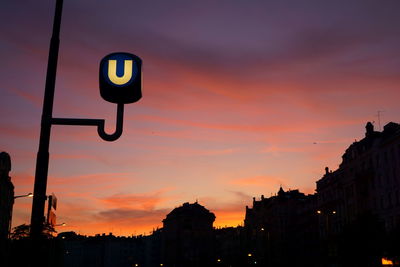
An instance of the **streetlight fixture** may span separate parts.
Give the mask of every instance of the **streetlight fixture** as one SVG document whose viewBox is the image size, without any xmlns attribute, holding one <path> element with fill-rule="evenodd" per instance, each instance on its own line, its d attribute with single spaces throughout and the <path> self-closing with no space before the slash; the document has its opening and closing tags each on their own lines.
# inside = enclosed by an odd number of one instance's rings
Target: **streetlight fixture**
<svg viewBox="0 0 400 267">
<path fill-rule="evenodd" d="M 337 214 L 337 211 L 335 210 L 329 211 L 331 212 L 327 211 L 322 212 L 322 210 L 317 210 L 316 213 L 319 214 L 329 214 L 329 213 L 333 214 Z"/>
<path fill-rule="evenodd" d="M 64 221 L 63 223 L 54 225 L 54 227 L 61 226 L 66 226 L 67 225 Z"/>
<path fill-rule="evenodd" d="M 18 198 L 27 197 L 33 197 L 33 193 L 29 193 L 25 195 L 22 195 L 14 196 L 14 199 Z"/>
<path fill-rule="evenodd" d="M 28 197 L 30 197 L 28 198 L 33 197 L 33 193 L 27 193 L 29 194 L 22 195 L 14 196 L 14 200 L 18 198 Z M 12 212 L 11 214 L 10 221 L 8 229 L 8 233 L 12 232 L 11 231 L 11 227 L 12 223 L 11 224 L 12 220 Z"/>
</svg>

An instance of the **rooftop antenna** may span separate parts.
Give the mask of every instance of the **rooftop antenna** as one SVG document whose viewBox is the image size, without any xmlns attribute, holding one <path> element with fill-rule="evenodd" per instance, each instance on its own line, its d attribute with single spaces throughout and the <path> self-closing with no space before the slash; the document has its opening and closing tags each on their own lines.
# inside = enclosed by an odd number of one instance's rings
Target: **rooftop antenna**
<svg viewBox="0 0 400 267">
<path fill-rule="evenodd" d="M 378 117 L 378 121 L 379 131 L 381 131 L 381 114 L 386 111 L 382 110 L 378 110 L 377 113 L 376 117 L 377 116 Z"/>
</svg>

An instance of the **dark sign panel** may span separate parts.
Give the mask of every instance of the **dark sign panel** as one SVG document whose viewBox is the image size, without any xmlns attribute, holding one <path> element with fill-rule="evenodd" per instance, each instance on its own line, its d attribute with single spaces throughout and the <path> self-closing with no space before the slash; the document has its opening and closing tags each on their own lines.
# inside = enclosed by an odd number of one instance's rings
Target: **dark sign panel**
<svg viewBox="0 0 400 267">
<path fill-rule="evenodd" d="M 48 206 L 47 219 L 47 223 L 54 227 L 54 226 L 56 223 L 56 213 L 55 213 L 57 206 L 57 199 L 53 192 L 48 198 Z"/>
<path fill-rule="evenodd" d="M 100 93 L 103 99 L 110 102 L 120 104 L 132 103 L 138 101 L 142 96 L 141 89 L 142 69 L 142 60 L 135 55 L 127 53 L 112 53 L 103 58 L 100 63 L 99 77 Z"/>
<path fill-rule="evenodd" d="M 51 200 L 51 206 L 55 211 L 57 208 L 57 199 L 55 195 L 53 194 L 55 193 L 52 193 Z"/>
<path fill-rule="evenodd" d="M 51 209 L 48 214 L 48 216 L 47 223 L 53 227 L 56 225 L 56 215 Z"/>
</svg>

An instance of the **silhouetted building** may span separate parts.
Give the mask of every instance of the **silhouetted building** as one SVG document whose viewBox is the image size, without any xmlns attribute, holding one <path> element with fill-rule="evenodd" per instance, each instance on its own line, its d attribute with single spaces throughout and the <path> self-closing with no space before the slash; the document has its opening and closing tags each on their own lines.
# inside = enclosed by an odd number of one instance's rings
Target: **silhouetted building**
<svg viewBox="0 0 400 267">
<path fill-rule="evenodd" d="M 65 233 L 60 233 L 57 238 L 58 239 L 63 241 L 64 251 L 64 267 L 122 267 L 145 266 L 153 266 L 146 264 L 145 252 L 146 246 L 144 236 L 126 237 L 116 237 L 111 234 L 107 235 L 103 234 L 92 237 L 88 237 L 77 235 L 73 232 L 67 232 Z"/>
<path fill-rule="evenodd" d="M 215 219 L 215 215 L 201 205 L 196 202 L 192 204 L 186 203 L 170 212 L 163 221 L 163 255 L 165 266 L 186 267 L 190 266 L 195 267 L 211 266 L 214 262 L 214 240 L 213 223 Z"/>
<path fill-rule="evenodd" d="M 11 160 L 9 154 L 5 152 L 1 152 L 0 155 L 0 239 L 3 240 L 8 238 L 9 231 L 11 226 L 12 212 L 14 201 L 14 187 L 9 176 L 9 173 L 11 169 Z"/>
<path fill-rule="evenodd" d="M 314 195 L 306 195 L 296 190 L 290 190 L 286 192 L 281 187 L 276 195 L 266 198 L 262 195 L 260 200 L 253 199 L 253 208 L 246 207 L 245 228 L 247 235 L 247 241 L 248 255 L 261 266 L 292 266 L 292 264 L 299 266 L 313 266 L 313 261 L 309 260 L 318 256 L 317 243 L 318 239 L 317 224 L 317 217 L 315 216 L 316 204 L 316 199 Z"/>
<path fill-rule="evenodd" d="M 0 266 L 7 266 L 7 260 L 9 245 L 8 236 L 11 228 L 12 212 L 14 201 L 14 187 L 9 176 L 9 173 L 11 169 L 11 160 L 9 154 L 5 152 L 1 152 L 0 155 Z"/>
<path fill-rule="evenodd" d="M 246 238 L 244 229 L 241 225 L 237 227 L 231 227 L 219 228 L 214 230 L 215 240 L 215 262 L 216 266 L 227 267 L 239 267 L 246 266 L 248 255 L 245 240 L 246 242 Z"/>
<path fill-rule="evenodd" d="M 166 266 L 163 262 L 163 260 L 161 256 L 162 242 L 163 232 L 163 228 L 159 229 L 153 230 L 152 234 L 148 236 L 144 236 L 145 250 L 145 266 L 149 267 L 153 267 Z"/>
<path fill-rule="evenodd" d="M 386 233 L 391 233 L 399 229 L 400 223 L 400 125 L 392 122 L 385 125 L 382 132 L 374 131 L 373 123 L 367 122 L 366 131 L 364 138 L 351 144 L 342 157 L 342 162 L 337 170 L 331 172 L 327 167 L 325 175 L 317 182 L 317 188 L 319 223 L 319 230 L 321 239 L 326 241 L 325 245 L 326 253 L 332 261 L 336 261 L 344 255 L 342 243 L 353 244 L 353 256 L 366 259 L 370 261 L 379 261 L 379 255 L 375 255 L 374 259 L 369 258 L 369 255 L 376 254 L 382 255 L 385 245 L 381 237 Z M 355 240 L 347 240 L 353 233 Z M 370 235 L 365 241 L 360 236 Z M 355 234 L 362 229 L 366 232 Z M 352 234 L 344 234 L 351 231 Z M 368 252 L 373 246 L 374 249 Z M 356 239 L 361 242 L 356 243 Z"/>
</svg>

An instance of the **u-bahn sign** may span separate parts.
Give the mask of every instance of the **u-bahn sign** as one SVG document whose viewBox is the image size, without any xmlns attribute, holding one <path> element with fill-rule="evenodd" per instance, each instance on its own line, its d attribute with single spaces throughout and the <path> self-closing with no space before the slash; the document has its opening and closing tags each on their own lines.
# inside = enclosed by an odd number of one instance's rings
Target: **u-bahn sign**
<svg viewBox="0 0 400 267">
<path fill-rule="evenodd" d="M 103 99 L 113 103 L 124 104 L 136 102 L 142 97 L 141 89 L 142 71 L 141 69 L 142 65 L 142 60 L 134 54 L 122 53 L 113 53 L 106 56 L 101 60 L 100 65 L 99 77 L 100 93 Z"/>
</svg>

